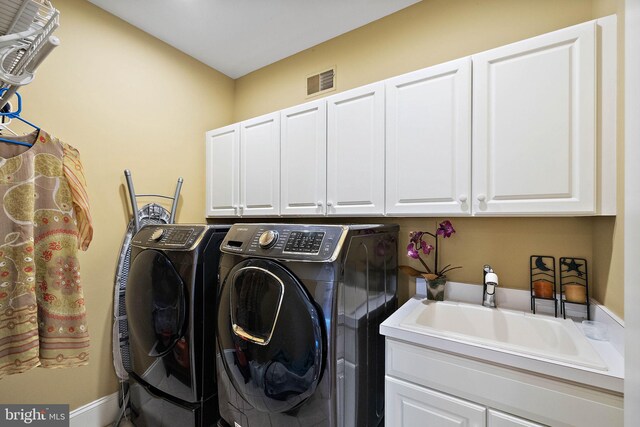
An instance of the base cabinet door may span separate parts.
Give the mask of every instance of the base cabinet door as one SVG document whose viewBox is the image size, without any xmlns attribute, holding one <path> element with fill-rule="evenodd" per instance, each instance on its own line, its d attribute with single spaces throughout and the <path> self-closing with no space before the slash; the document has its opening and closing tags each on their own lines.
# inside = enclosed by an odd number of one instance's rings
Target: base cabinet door
<svg viewBox="0 0 640 427">
<path fill-rule="evenodd" d="M 534 422 L 492 409 L 489 409 L 487 416 L 487 427 L 543 427 L 543 425 Z"/>
<path fill-rule="evenodd" d="M 418 386 L 387 376 L 385 383 L 386 404 L 385 409 L 385 427 L 452 427 L 456 426 L 475 427 L 482 427 L 486 425 L 486 408 L 482 406 L 423 387 Z"/>
</svg>

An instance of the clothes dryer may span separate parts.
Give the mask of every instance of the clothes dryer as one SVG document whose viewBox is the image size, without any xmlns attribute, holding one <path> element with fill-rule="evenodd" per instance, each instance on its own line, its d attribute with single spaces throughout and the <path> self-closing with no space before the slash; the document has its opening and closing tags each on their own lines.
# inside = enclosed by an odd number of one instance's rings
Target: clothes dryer
<svg viewBox="0 0 640 427">
<path fill-rule="evenodd" d="M 217 334 L 218 352 L 217 357 L 219 398 L 221 418 L 220 425 L 236 427 L 291 426 L 363 427 L 381 425 L 384 412 L 384 339 L 379 333 L 379 324 L 397 308 L 397 225 L 235 224 L 230 230 L 221 246 L 220 283 Z"/>
<path fill-rule="evenodd" d="M 215 331 L 220 245 L 230 226 L 192 225 L 174 225 L 162 224 L 143 227 L 131 240 L 131 261 L 125 295 L 131 355 L 130 390 L 133 419 L 136 426 L 195 426 L 199 427 L 216 425 L 219 418 L 215 366 L 207 362 L 215 358 Z"/>
</svg>

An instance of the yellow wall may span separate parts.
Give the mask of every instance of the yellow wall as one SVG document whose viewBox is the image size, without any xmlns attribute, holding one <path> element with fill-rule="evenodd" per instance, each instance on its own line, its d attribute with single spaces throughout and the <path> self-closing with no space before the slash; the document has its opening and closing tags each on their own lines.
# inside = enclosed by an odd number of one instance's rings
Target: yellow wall
<svg viewBox="0 0 640 427">
<path fill-rule="evenodd" d="M 306 76 L 335 65 L 337 69 L 337 92 L 342 91 L 397 75 L 471 54 L 592 19 L 592 1 L 584 0 L 423 0 L 423 1 L 375 22 L 311 48 L 240 78 L 236 82 L 236 102 L 234 112 L 234 122 L 305 102 Z"/>
<path fill-rule="evenodd" d="M 624 10 L 623 0 L 452 0 L 424 0 L 419 3 L 392 15 L 256 71 L 237 80 L 234 113 L 234 122 L 305 102 L 306 76 L 336 65 L 336 93 L 410 71 L 440 63 Z M 454 238 L 445 242 L 442 254 L 444 264 L 451 263 L 465 266 L 449 275 L 452 280 L 476 283 L 480 282 L 482 265 L 489 262 L 499 274 L 502 286 L 525 289 L 529 286 L 528 258 L 532 254 L 584 257 L 588 259 L 592 295 L 619 315 L 623 314 L 622 243 L 622 214 L 616 218 L 525 218 L 491 219 L 468 218 L 452 219 L 459 233 Z M 391 220 L 401 225 L 400 261 L 405 264 L 408 260 L 404 252 L 410 230 L 435 227 L 436 219 L 396 218 Z M 412 280 L 400 274 L 399 293 L 402 302 L 414 291 Z M 622 160 L 619 163 L 619 211 L 622 212 Z M 619 115 L 622 119 L 622 89 L 620 89 Z M 619 158 L 622 158 L 622 137 L 619 137 Z M 623 135 L 620 125 L 618 134 Z"/>
<path fill-rule="evenodd" d="M 463 265 L 462 269 L 453 271 L 448 275 L 451 280 L 469 283 L 482 283 L 482 266 L 489 263 L 499 276 L 501 286 L 509 288 L 529 289 L 529 259 L 531 255 L 546 255 L 555 256 L 557 261 L 561 256 L 583 257 L 591 261 L 592 249 L 591 218 L 450 218 L 457 232 L 451 239 L 440 239 L 440 265 Z M 408 235 L 411 230 L 426 228 L 432 230 L 436 227 L 436 219 L 404 218 L 389 219 L 401 225 L 399 261 L 403 264 L 409 264 L 419 269 L 419 263 L 413 262 L 409 263 L 404 250 L 408 241 Z M 405 274 L 399 274 L 399 297 L 402 302 L 414 293 L 414 283 Z"/>
<path fill-rule="evenodd" d="M 72 409 L 114 392 L 117 388 L 112 362 L 111 329 L 114 276 L 118 254 L 130 215 L 129 206 L 125 197 L 123 169 L 130 168 L 138 192 L 173 194 L 178 176 L 185 178 L 178 214 L 179 222 L 204 222 L 204 131 L 229 123 L 232 118 L 234 84 L 232 80 L 140 31 L 85 1 L 71 0 L 56 0 L 53 5 L 61 11 L 61 25 L 56 34 L 63 42 L 41 66 L 33 83 L 23 89 L 24 116 L 80 150 L 87 177 L 95 228 L 94 240 L 88 251 L 80 256 L 91 338 L 91 360 L 88 366 L 74 369 L 48 370 L 37 368 L 25 373 L 8 377 L 0 381 L 0 403 L 69 403 Z"/>
</svg>

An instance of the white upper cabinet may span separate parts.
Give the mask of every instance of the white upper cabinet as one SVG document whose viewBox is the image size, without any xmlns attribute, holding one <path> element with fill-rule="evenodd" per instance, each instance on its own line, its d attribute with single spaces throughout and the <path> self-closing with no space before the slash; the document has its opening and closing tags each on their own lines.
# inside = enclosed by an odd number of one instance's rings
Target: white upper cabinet
<svg viewBox="0 0 640 427">
<path fill-rule="evenodd" d="M 304 215 L 309 216 L 324 215 L 326 211 L 326 149 L 327 145 L 326 114 L 326 100 L 324 99 L 289 108 L 281 111 L 281 214 L 286 215 Z"/>
<path fill-rule="evenodd" d="M 616 215 L 617 45 L 616 16 L 609 16 L 330 96 L 215 130 L 207 133 L 207 216 L 421 216 Z"/>
<path fill-rule="evenodd" d="M 280 187 L 280 113 L 276 112 L 241 122 L 240 127 L 240 171 L 241 175 L 240 182 L 240 198 L 239 213 L 243 216 L 271 216 L 279 214 Z"/>
<path fill-rule="evenodd" d="M 234 216 L 238 214 L 239 196 L 239 186 L 240 124 L 235 124 L 221 128 L 206 133 L 206 216 L 210 217 L 225 216 Z"/>
<path fill-rule="evenodd" d="M 386 80 L 386 213 L 390 215 L 470 215 L 471 179 L 471 58 L 464 58 Z"/>
<path fill-rule="evenodd" d="M 596 176 L 595 140 L 596 100 L 595 22 L 588 22 L 481 53 L 473 56 L 473 212 L 479 215 L 520 214 L 524 215 L 557 214 L 595 214 Z"/>
<path fill-rule="evenodd" d="M 382 215 L 384 211 L 385 160 L 384 123 L 384 83 L 380 82 L 344 92 L 327 98 L 328 122 L 327 149 L 327 215 Z"/>
</svg>

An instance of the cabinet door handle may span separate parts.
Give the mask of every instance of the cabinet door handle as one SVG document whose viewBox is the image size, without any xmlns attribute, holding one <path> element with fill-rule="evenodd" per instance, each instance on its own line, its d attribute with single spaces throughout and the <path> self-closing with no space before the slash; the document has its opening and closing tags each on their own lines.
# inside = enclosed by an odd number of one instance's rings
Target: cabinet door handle
<svg viewBox="0 0 640 427">
<path fill-rule="evenodd" d="M 317 204 L 318 207 L 322 207 L 323 206 L 323 202 L 322 201 L 318 201 Z"/>
<path fill-rule="evenodd" d="M 327 201 L 327 207 L 331 207 L 333 206 L 333 202 L 329 201 Z"/>
<path fill-rule="evenodd" d="M 467 196 L 466 194 L 462 194 L 459 196 L 459 200 L 461 203 L 465 203 L 467 200 Z"/>
<path fill-rule="evenodd" d="M 481 193 L 482 194 L 478 194 L 477 199 L 478 201 L 483 202 L 486 200 L 486 195 Z"/>
<path fill-rule="evenodd" d="M 234 214 L 238 214 L 238 207 L 237 205 L 233 205 L 232 207 L 234 211 Z"/>
</svg>

